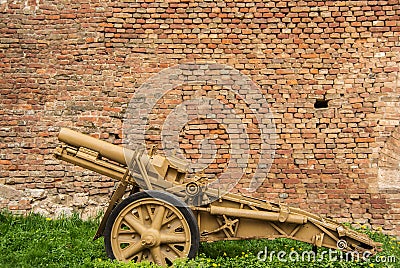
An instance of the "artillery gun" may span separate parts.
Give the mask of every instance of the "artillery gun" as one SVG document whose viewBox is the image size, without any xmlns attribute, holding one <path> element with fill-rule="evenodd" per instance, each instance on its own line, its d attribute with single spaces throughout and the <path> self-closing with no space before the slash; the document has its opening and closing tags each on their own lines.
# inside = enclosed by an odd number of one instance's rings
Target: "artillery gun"
<svg viewBox="0 0 400 268">
<path fill-rule="evenodd" d="M 186 167 L 179 158 L 167 158 L 157 154 L 147 155 L 144 150 L 130 150 L 63 127 L 58 137 L 63 144 L 56 148 L 55 154 L 57 158 L 110 177 L 119 181 L 95 236 L 95 240 L 104 235 L 105 247 L 108 256 L 113 259 L 138 262 L 145 260 L 162 265 L 168 265 L 178 258 L 191 258 L 195 256 L 201 242 L 224 240 L 289 238 L 311 244 L 315 247 L 322 247 L 373 254 L 380 250 L 381 244 L 375 242 L 366 235 L 352 230 L 332 220 L 299 209 L 233 193 L 221 194 L 217 189 L 208 189 L 200 179 L 185 181 Z M 123 198 L 128 193 L 129 197 Z"/>
</svg>

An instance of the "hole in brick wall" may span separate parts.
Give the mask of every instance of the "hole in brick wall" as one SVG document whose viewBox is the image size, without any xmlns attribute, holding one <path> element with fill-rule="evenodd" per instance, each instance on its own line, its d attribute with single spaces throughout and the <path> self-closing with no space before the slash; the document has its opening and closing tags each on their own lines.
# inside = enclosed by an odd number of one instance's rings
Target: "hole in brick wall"
<svg viewBox="0 0 400 268">
<path fill-rule="evenodd" d="M 328 102 L 330 101 L 323 99 L 317 99 L 314 105 L 314 107 L 318 109 L 323 108 L 328 108 Z"/>
<path fill-rule="evenodd" d="M 120 140 L 121 138 L 119 134 L 117 133 L 109 133 L 109 139 L 113 142 L 117 141 L 115 140 Z"/>
</svg>

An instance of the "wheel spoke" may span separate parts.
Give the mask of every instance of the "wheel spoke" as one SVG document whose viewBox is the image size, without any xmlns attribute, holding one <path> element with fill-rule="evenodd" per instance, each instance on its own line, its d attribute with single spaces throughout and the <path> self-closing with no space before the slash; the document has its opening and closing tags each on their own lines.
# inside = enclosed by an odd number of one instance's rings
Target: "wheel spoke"
<svg viewBox="0 0 400 268">
<path fill-rule="evenodd" d="M 182 226 L 182 222 L 178 220 L 176 220 L 172 222 L 170 228 L 172 230 L 176 230 L 178 228 L 184 227 Z"/>
<path fill-rule="evenodd" d="M 168 247 L 174 251 L 176 255 L 181 256 L 182 254 L 182 252 L 172 245 L 167 245 Z"/>
<path fill-rule="evenodd" d="M 126 221 L 129 226 L 141 235 L 146 229 L 146 227 L 141 224 L 132 214 L 129 213 L 125 215 L 124 220 Z"/>
<path fill-rule="evenodd" d="M 141 251 L 137 254 L 138 258 L 137 261 L 138 263 L 142 261 L 143 255 L 143 251 Z"/>
<path fill-rule="evenodd" d="M 160 230 L 164 217 L 166 209 L 164 206 L 158 206 L 158 208 L 156 214 L 153 219 L 152 225 L 152 229 L 153 228 L 157 230 Z"/>
<path fill-rule="evenodd" d="M 167 244 L 180 243 L 185 243 L 187 239 L 185 235 L 183 234 L 160 234 L 160 239 L 161 243 Z"/>
<path fill-rule="evenodd" d="M 182 252 L 179 252 L 176 248 L 172 247 L 168 247 L 170 248 L 174 251 L 168 250 L 170 251 L 163 250 L 163 252 L 166 258 L 172 262 L 177 258 L 182 257 Z"/>
<path fill-rule="evenodd" d="M 140 220 L 143 225 L 144 223 L 144 217 L 145 219 L 143 211 L 143 206 L 139 206 L 137 209 L 139 217 Z"/>
<path fill-rule="evenodd" d="M 164 225 L 176 219 L 178 219 L 178 216 L 175 214 L 174 214 L 169 217 L 167 216 L 166 220 L 161 224 Z"/>
<path fill-rule="evenodd" d="M 138 233 L 134 230 L 129 230 L 119 229 L 118 233 L 121 234 L 128 234 L 132 235 L 136 233 Z"/>
<path fill-rule="evenodd" d="M 152 220 L 153 216 L 152 218 L 151 205 L 149 204 L 147 205 L 145 205 L 147 213 L 150 219 Z"/>
<path fill-rule="evenodd" d="M 160 246 L 156 246 L 151 248 L 150 249 L 151 254 L 155 263 L 162 266 L 165 266 L 165 260 L 161 251 L 161 247 Z"/>
<path fill-rule="evenodd" d="M 132 258 L 135 255 L 144 249 L 144 247 L 139 242 L 132 245 L 131 245 L 122 251 L 123 258 L 127 260 Z"/>
<path fill-rule="evenodd" d="M 118 242 L 121 243 L 131 243 L 135 241 L 134 237 L 133 239 L 133 234 L 123 233 L 124 234 L 119 233 L 118 236 Z M 138 237 L 140 236 L 135 236 Z"/>
</svg>

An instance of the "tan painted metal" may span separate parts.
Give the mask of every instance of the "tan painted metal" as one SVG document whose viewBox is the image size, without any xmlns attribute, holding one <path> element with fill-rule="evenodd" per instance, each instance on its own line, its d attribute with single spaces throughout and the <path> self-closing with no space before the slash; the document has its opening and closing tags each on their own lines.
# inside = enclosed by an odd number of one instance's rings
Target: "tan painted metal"
<svg viewBox="0 0 400 268">
<path fill-rule="evenodd" d="M 231 217 L 241 218 L 254 219 L 269 221 L 278 222 L 283 222 L 292 223 L 303 224 L 307 222 L 307 217 L 300 215 L 293 214 L 285 213 L 281 210 L 280 213 L 264 211 L 254 210 L 250 210 L 231 208 L 223 207 L 214 205 L 210 205 L 210 215 L 223 215 Z"/>
<path fill-rule="evenodd" d="M 133 155 L 133 151 L 112 144 L 92 137 L 72 130 L 66 128 L 62 128 L 59 134 L 58 139 L 63 142 L 73 147 L 79 148 L 82 147 L 89 149 L 105 158 L 111 159 L 119 164 L 126 165 L 127 162 L 125 158 L 124 150 L 127 155 Z M 82 141 L 84 141 L 85 146 L 82 146 Z"/>
<path fill-rule="evenodd" d="M 352 230 L 336 222 L 302 210 L 250 197 L 230 193 L 220 196 L 218 191 L 214 189 L 208 189 L 200 179 L 184 182 L 186 171 L 185 165 L 177 159 L 168 159 L 156 154 L 148 156 L 143 151 L 126 149 L 68 129 L 61 129 L 59 136 L 59 140 L 66 144 L 57 147 L 55 154 L 57 158 L 94 171 L 120 181 L 119 185 L 113 196 L 97 232 L 95 239 L 103 234 L 107 219 L 115 206 L 120 201 L 128 186 L 132 188 L 131 192 L 139 191 L 139 187 L 169 192 L 185 201 L 190 207 L 196 218 L 201 241 L 206 242 L 221 240 L 272 238 L 284 237 L 309 243 L 316 246 L 337 249 L 339 244 L 347 246 L 339 248 L 346 251 L 368 252 L 374 254 L 380 250 L 380 244 L 373 241 L 368 236 Z M 174 246 L 167 241 L 162 240 L 160 230 L 146 224 L 140 226 L 134 222 L 130 226 L 137 226 L 139 234 L 130 240 L 118 224 L 112 229 L 113 251 L 116 258 L 123 261 L 132 260 L 139 261 L 145 259 L 161 264 L 165 264 L 165 260 L 186 256 L 188 244 L 177 248 L 186 250 L 173 253 L 165 250 Z M 142 202 L 137 202 L 122 212 L 116 221 L 138 221 L 139 217 L 134 219 L 128 215 L 128 211 L 137 211 L 133 208 L 145 207 L 148 211 L 162 208 L 177 216 L 184 227 L 188 224 L 183 217 L 179 216 L 179 210 L 174 209 L 169 203 L 163 203 L 157 199 L 148 198 Z M 137 245 L 127 255 L 120 247 L 121 241 Z M 147 212 L 149 221 L 155 221 L 156 213 Z M 185 238 L 190 237 L 185 232 Z M 167 245 L 161 247 L 162 242 Z"/>
<path fill-rule="evenodd" d="M 171 204 L 150 198 L 146 198 L 137 202 L 132 203 L 119 213 L 118 217 L 114 223 L 111 235 L 111 243 L 115 257 L 120 261 L 132 261 L 138 262 L 145 260 L 157 263 L 162 265 L 166 265 L 165 259 L 160 256 L 167 256 L 167 260 L 172 261 L 177 258 L 185 258 L 190 249 L 191 241 L 190 231 L 188 224 L 179 210 Z M 179 233 L 175 232 L 176 226 L 182 226 Z M 168 221 L 168 226 L 163 229 L 163 221 Z M 164 245 L 171 243 L 175 245 L 171 247 Z M 128 228 L 132 225 L 135 229 Z M 152 210 L 155 211 L 153 216 Z"/>
</svg>

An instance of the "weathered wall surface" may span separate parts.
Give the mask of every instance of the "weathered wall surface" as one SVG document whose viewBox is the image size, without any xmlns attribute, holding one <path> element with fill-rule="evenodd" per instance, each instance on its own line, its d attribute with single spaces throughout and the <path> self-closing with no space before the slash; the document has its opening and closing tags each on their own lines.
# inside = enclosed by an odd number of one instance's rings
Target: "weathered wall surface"
<svg viewBox="0 0 400 268">
<path fill-rule="evenodd" d="M 265 182 L 254 195 L 274 201 L 286 196 L 284 202 L 343 221 L 369 224 L 399 235 L 400 230 L 399 161 L 399 116 L 400 92 L 398 88 L 400 13 L 399 1 L 158 1 L 149 0 L 99 1 L 20 1 L 0 1 L 0 190 L 0 206 L 19 212 L 32 211 L 54 214 L 69 213 L 73 208 L 89 216 L 106 202 L 114 184 L 109 179 L 55 160 L 52 155 L 59 128 L 64 126 L 121 144 L 123 113 L 135 91 L 147 78 L 165 68 L 181 63 L 203 59 L 229 65 L 250 76 L 261 88 L 273 112 L 278 136 L 275 160 Z M 188 127 L 193 135 L 184 136 L 183 140 L 207 137 L 194 123 Z M 197 147 L 184 145 L 189 157 L 196 157 Z M 328 108 L 314 108 L 316 100 L 327 100 Z M 216 168 L 223 168 L 227 161 L 220 161 Z M 203 126 L 208 122 L 197 122 Z"/>
</svg>

